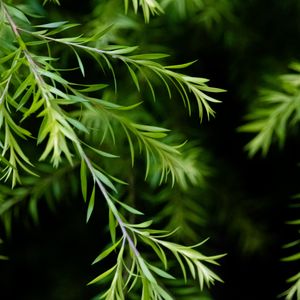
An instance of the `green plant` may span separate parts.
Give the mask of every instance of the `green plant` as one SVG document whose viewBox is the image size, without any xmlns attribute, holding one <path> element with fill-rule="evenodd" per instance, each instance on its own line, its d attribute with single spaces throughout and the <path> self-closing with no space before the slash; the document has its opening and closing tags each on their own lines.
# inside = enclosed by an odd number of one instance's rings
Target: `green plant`
<svg viewBox="0 0 300 300">
<path fill-rule="evenodd" d="M 223 90 L 207 86 L 208 79 L 186 75 L 180 71 L 193 63 L 169 65 L 160 62 L 168 57 L 162 53 L 137 53 L 137 47 L 101 43 L 110 27 L 86 36 L 77 24 L 64 21 L 41 23 L 37 10 L 24 4 L 16 5 L 6 1 L 0 1 L 0 70 L 1 74 L 0 89 L 0 136 L 2 175 L 0 202 L 0 215 L 8 233 L 11 221 L 20 207 L 27 206 L 34 220 L 38 221 L 38 202 L 45 197 L 50 205 L 68 188 L 76 192 L 76 185 L 80 182 L 83 198 L 87 205 L 87 222 L 91 218 L 96 201 L 104 199 L 108 209 L 111 244 L 95 259 L 94 263 L 100 262 L 109 255 L 115 256 L 115 264 L 95 278 L 89 284 L 100 283 L 106 284 L 106 290 L 100 297 L 107 299 L 124 299 L 140 291 L 141 299 L 172 299 L 172 290 L 168 291 L 168 282 L 175 278 L 168 271 L 175 260 L 180 265 L 185 282 L 189 272 L 193 279 L 199 281 L 200 288 L 221 280 L 206 264 L 216 264 L 221 255 L 207 256 L 194 249 L 202 244 L 186 246 L 168 240 L 173 232 L 151 229 L 152 221 L 145 220 L 141 211 L 134 206 L 140 199 L 133 201 L 130 186 L 134 177 L 135 164 L 142 164 L 145 168 L 144 177 L 155 186 L 175 186 L 183 192 L 202 183 L 202 175 L 195 162 L 198 151 L 189 149 L 183 139 L 177 144 L 178 137 L 165 128 L 155 125 L 155 119 L 143 107 L 142 102 L 131 99 L 122 100 L 122 86 L 117 75 L 124 71 L 141 96 L 149 90 L 154 101 L 158 101 L 156 83 L 165 88 L 170 99 L 175 93 L 179 94 L 188 113 L 192 113 L 191 101 L 195 99 L 200 121 L 206 114 L 207 118 L 215 114 L 210 104 L 220 102 L 207 94 Z M 146 22 L 150 21 L 150 15 L 162 13 L 162 7 L 155 1 L 133 1 L 132 5 L 136 14 L 141 7 Z M 110 72 L 107 76 L 89 83 L 90 77 L 87 65 L 89 59 L 96 63 L 98 71 Z M 69 188 L 61 185 L 61 178 L 69 177 L 71 172 L 72 176 Z M 139 121 L 144 118 L 154 121 L 149 125 Z M 124 1 L 125 11 L 129 11 L 130 1 Z M 173 255 L 174 259 L 167 258 L 169 253 Z M 111 96 L 113 88 L 116 96 Z"/>
<path fill-rule="evenodd" d="M 299 111 L 299 85 L 300 87 L 299 75 L 300 67 L 298 63 L 294 63 L 289 67 L 296 72 L 279 76 L 276 80 L 276 88 L 266 89 L 261 89 L 259 99 L 253 108 L 251 113 L 246 116 L 248 122 L 239 128 L 240 131 L 247 132 L 256 133 L 256 135 L 246 146 L 247 151 L 252 155 L 261 150 L 263 155 L 266 155 L 272 143 L 276 141 L 282 147 L 284 144 L 288 130 L 298 123 L 300 118 Z"/>
<path fill-rule="evenodd" d="M 243 132 L 256 133 L 255 137 L 246 145 L 246 149 L 251 157 L 260 150 L 265 157 L 273 143 L 278 143 L 281 148 L 284 146 L 286 139 L 291 132 L 295 131 L 300 120 L 300 74 L 300 66 L 298 62 L 295 62 L 290 65 L 290 69 L 294 72 L 278 76 L 273 82 L 277 86 L 261 90 L 259 99 L 251 109 L 251 113 L 246 116 L 248 123 L 238 128 Z M 289 300 L 295 299 L 300 299 L 300 273 L 298 273 L 287 280 L 290 288 L 280 295 Z M 282 259 L 285 262 L 294 262 L 300 259 L 300 253 L 299 251 Z M 299 239 L 285 245 L 284 248 L 291 248 L 296 249 L 299 244 Z M 291 225 L 299 225 L 299 219 L 286 222 Z"/>
<path fill-rule="evenodd" d="M 300 299 L 300 274 L 299 272 L 287 279 L 287 283 L 291 286 L 282 294 L 283 297 L 284 295 L 287 300 L 292 300 L 296 295 L 296 299 Z M 299 239 L 296 240 L 291 242 L 283 246 L 287 249 L 291 248 L 295 250 L 292 250 L 297 252 L 288 256 L 283 258 L 282 261 L 289 263 L 294 263 L 300 259 L 300 252 L 298 249 L 299 243 Z M 290 225 L 299 226 L 300 223 L 299 219 L 295 219 L 287 222 Z M 293 209 L 297 209 L 299 205 L 295 204 Z M 296 199 L 300 197 L 297 194 L 294 198 Z"/>
</svg>

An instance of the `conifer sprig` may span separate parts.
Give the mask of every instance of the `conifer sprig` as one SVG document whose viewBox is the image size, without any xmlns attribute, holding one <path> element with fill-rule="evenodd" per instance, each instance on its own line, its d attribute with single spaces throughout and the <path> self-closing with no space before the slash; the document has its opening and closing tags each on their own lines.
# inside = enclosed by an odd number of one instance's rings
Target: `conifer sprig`
<svg viewBox="0 0 300 300">
<path fill-rule="evenodd" d="M 0 133 L 1 161 L 4 165 L 2 180 L 11 180 L 13 189 L 7 196 L 0 200 L 0 215 L 9 220 L 14 207 L 28 199 L 31 215 L 37 220 L 37 200 L 44 196 L 39 187 L 33 186 L 46 184 L 49 189 L 55 185 L 46 177 L 39 178 L 42 168 L 38 161 L 42 161 L 55 169 L 59 174 L 68 165 L 72 171 L 80 165 L 80 181 L 83 198 L 87 205 L 86 222 L 91 218 L 99 191 L 105 200 L 109 214 L 109 227 L 112 245 L 96 258 L 96 262 L 100 261 L 112 252 L 116 253 L 116 264 L 89 283 L 96 283 L 107 277 L 112 276 L 109 287 L 102 297 L 108 300 L 125 299 L 132 290 L 140 290 L 144 300 L 155 299 L 173 299 L 158 278 L 175 279 L 167 271 L 168 265 L 167 252 L 172 253 L 181 267 L 185 281 L 189 271 L 193 279 L 198 279 L 200 288 L 221 279 L 207 267 L 206 263 L 215 264 L 221 256 L 205 256 L 191 247 L 184 246 L 168 241 L 169 233 L 151 229 L 151 220 L 140 223 L 126 221 L 130 215 L 142 216 L 142 212 L 118 199 L 118 186 L 126 184 L 122 179 L 118 179 L 105 168 L 104 161 L 112 159 L 128 159 L 114 155 L 116 148 L 115 143 L 108 143 L 106 137 L 110 134 L 114 141 L 126 137 L 133 167 L 135 158 L 140 152 L 144 152 L 146 164 L 145 177 L 153 174 L 154 165 L 160 176 L 159 184 L 166 183 L 169 176 L 173 185 L 178 184 L 185 188 L 191 183 L 195 183 L 197 176 L 192 157 L 183 157 L 181 152 L 182 146 L 173 146 L 165 141 L 170 130 L 157 126 L 138 123 L 130 117 L 129 111 L 135 109 L 140 103 L 129 106 L 120 105 L 102 99 L 102 90 L 107 86 L 101 82 L 94 84 L 73 83 L 63 76 L 65 69 L 57 69 L 58 59 L 52 55 L 54 47 L 58 46 L 73 52 L 83 77 L 87 71 L 81 57 L 82 53 L 90 55 L 96 60 L 100 68 L 108 69 L 112 72 L 116 87 L 118 79 L 112 60 L 123 62 L 138 91 L 142 92 L 139 77 L 142 73 L 155 99 L 155 94 L 148 71 L 156 75 L 172 97 L 170 83 L 176 87 L 189 111 L 191 112 L 189 93 L 196 98 L 200 120 L 205 112 L 208 117 L 214 113 L 209 104 L 217 101 L 204 93 L 222 91 L 206 86 L 206 79 L 184 75 L 176 71 L 191 64 L 165 66 L 157 62 L 164 54 L 133 54 L 137 47 L 112 46 L 101 49 L 94 47 L 93 43 L 100 39 L 101 35 L 86 37 L 82 35 L 75 37 L 56 37 L 66 30 L 77 26 L 66 22 L 56 22 L 32 26 L 30 21 L 31 17 L 19 9 L 0 0 L 0 11 L 2 19 L 0 30 L 0 70 L 3 71 L 0 80 Z M 156 1 L 133 1 L 134 8 L 137 12 L 137 4 L 141 5 L 147 22 L 151 14 L 156 13 L 160 10 Z M 140 251 L 140 245 L 147 245 L 159 258 L 153 261 Z M 94 130 L 100 134 L 98 143 L 92 143 L 88 136 Z M 37 153 L 29 153 L 24 146 L 27 142 L 35 145 Z M 35 128 L 27 124 L 34 120 Z M 117 124 L 122 130 L 115 129 Z M 125 1 L 126 8 L 129 2 Z"/>
<path fill-rule="evenodd" d="M 260 96 L 252 112 L 250 112 L 246 118 L 249 121 L 238 129 L 243 132 L 256 133 L 255 137 L 245 146 L 251 156 L 261 150 L 262 154 L 266 155 L 272 143 L 277 142 L 281 148 L 285 141 L 287 132 L 290 127 L 300 122 L 300 113 L 299 109 L 300 103 L 300 74 L 299 76 L 300 66 L 298 63 L 294 63 L 290 65 L 293 71 L 295 72 L 279 76 L 276 81 L 278 82 L 277 88 L 273 89 L 262 89 L 260 92 Z"/>
<path fill-rule="evenodd" d="M 214 116 L 214 111 L 209 104 L 214 103 L 219 103 L 220 101 L 206 94 L 206 92 L 215 93 L 224 92 L 224 90 L 218 88 L 214 88 L 207 85 L 208 79 L 204 78 L 194 77 L 182 74 L 176 71 L 189 66 L 194 62 L 177 65 L 164 66 L 156 61 L 165 57 L 168 55 L 161 53 L 152 53 L 129 55 L 136 51 L 137 47 L 131 47 L 115 45 L 116 46 L 109 46 L 103 49 L 100 49 L 87 45 L 91 42 L 96 42 L 99 37 L 97 34 L 90 37 L 85 37 L 81 36 L 66 38 L 57 38 L 52 36 L 60 32 L 76 25 L 74 24 L 61 24 L 61 22 L 57 22 L 39 26 L 46 29 L 42 31 L 33 31 L 23 30 L 23 31 L 44 41 L 59 43 L 70 47 L 75 53 L 78 60 L 79 67 L 83 75 L 85 74 L 84 66 L 77 51 L 84 51 L 93 56 L 102 69 L 102 62 L 98 60 L 100 57 L 111 71 L 113 75 L 115 83 L 115 87 L 117 87 L 117 81 L 113 65 L 109 60 L 117 60 L 121 61 L 126 65 L 134 83 L 140 92 L 139 73 L 145 79 L 151 91 L 154 100 L 156 99 L 155 90 L 151 81 L 151 77 L 146 73 L 150 71 L 162 81 L 166 88 L 170 98 L 172 97 L 171 88 L 170 83 L 178 90 L 184 103 L 191 115 L 191 106 L 189 94 L 192 94 L 197 101 L 199 117 L 201 121 L 205 112 L 209 120 L 209 116 Z M 53 32 L 52 28 L 56 28 Z"/>
</svg>

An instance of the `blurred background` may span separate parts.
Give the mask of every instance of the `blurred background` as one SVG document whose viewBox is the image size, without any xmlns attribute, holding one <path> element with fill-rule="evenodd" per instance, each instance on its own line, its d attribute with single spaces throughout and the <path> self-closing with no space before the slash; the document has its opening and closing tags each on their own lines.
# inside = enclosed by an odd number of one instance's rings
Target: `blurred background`
<svg viewBox="0 0 300 300">
<path fill-rule="evenodd" d="M 300 192 L 299 183 L 300 173 L 299 166 L 300 144 L 297 135 L 297 123 L 289 132 L 282 148 L 274 142 L 265 157 L 259 152 L 251 157 L 245 147 L 255 134 L 242 132 L 237 129 L 246 123 L 245 116 L 254 111 L 262 88 L 271 86 L 276 89 L 278 76 L 289 72 L 289 64 L 300 59 L 300 2 L 296 0 L 183 0 L 161 1 L 166 13 L 152 18 L 149 24 L 145 24 L 142 16 L 136 16 L 130 11 L 125 16 L 122 0 L 76 2 L 61 0 L 61 6 L 49 5 L 44 10 L 38 1 L 30 0 L 29 4 L 51 20 L 69 20 L 82 23 L 82 29 L 89 32 L 113 23 L 111 30 L 100 43 L 117 43 L 129 45 L 139 45 L 139 52 L 165 52 L 171 55 L 165 60 L 169 64 L 177 64 L 197 60 L 192 66 L 185 70 L 187 74 L 209 78 L 211 86 L 222 88 L 227 92 L 216 95 L 223 103 L 214 105 L 216 117 L 210 120 L 204 119 L 201 125 L 196 113 L 189 117 L 178 98 L 169 100 L 165 90 L 159 92 L 159 101 L 153 103 L 149 90 L 140 95 L 125 84 L 119 87 L 119 97 L 143 98 L 146 107 L 158 124 L 171 128 L 198 145 L 201 152 L 199 164 L 203 166 L 203 186 L 188 192 L 197 206 L 196 217 L 187 227 L 190 232 L 186 239 L 182 236 L 177 238 L 189 244 L 209 237 L 205 251 L 212 254 L 227 253 L 215 270 L 225 282 L 214 285 L 209 291 L 185 299 L 214 300 L 271 300 L 287 289 L 286 279 L 299 271 L 297 263 L 285 263 L 280 260 L 291 253 L 283 245 L 298 238 L 298 229 L 285 223 L 289 220 L 296 218 L 299 214 L 294 195 Z M 0 273 L 1 293 L 7 295 L 4 299 L 41 300 L 69 300 L 90 299 L 99 292 L 98 287 L 86 287 L 86 283 L 99 273 L 99 267 L 91 267 L 91 263 L 101 250 L 108 237 L 104 228 L 107 220 L 106 211 L 99 204 L 90 222 L 85 224 L 85 208 L 79 192 L 77 196 L 66 191 L 52 210 L 42 202 L 39 207 L 39 224 L 35 225 L 24 213 L 12 223 L 11 235 L 2 247 L 11 260 L 1 262 Z M 100 74 L 87 59 L 91 66 L 87 81 Z M 154 205 L 145 208 L 149 216 L 156 216 Z M 155 190 L 158 199 L 162 192 Z M 139 193 L 144 189 L 141 182 Z"/>
</svg>

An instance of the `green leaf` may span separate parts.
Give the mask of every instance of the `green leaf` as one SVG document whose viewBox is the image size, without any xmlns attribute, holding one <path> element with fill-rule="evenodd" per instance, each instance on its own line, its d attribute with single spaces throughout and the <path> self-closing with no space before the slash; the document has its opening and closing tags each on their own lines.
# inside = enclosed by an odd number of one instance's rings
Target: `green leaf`
<svg viewBox="0 0 300 300">
<path fill-rule="evenodd" d="M 144 213 L 139 211 L 139 210 L 136 209 L 126 204 L 121 202 L 120 205 L 126 209 L 128 211 L 134 214 L 139 215 L 144 215 Z"/>
<path fill-rule="evenodd" d="M 92 99 L 96 102 L 97 102 L 102 105 L 106 107 L 104 108 L 110 109 L 124 111 L 131 110 L 139 106 L 143 102 L 139 102 L 129 106 L 123 106 L 103 100 L 96 101 L 98 100 L 96 99 Z"/>
<path fill-rule="evenodd" d="M 129 6 L 128 0 L 124 0 L 125 11 L 126 15 L 128 11 L 128 4 Z"/>
<path fill-rule="evenodd" d="M 81 163 L 80 172 L 81 188 L 84 201 L 86 202 L 87 198 L 87 170 L 85 161 L 82 158 Z"/>
<path fill-rule="evenodd" d="M 80 26 L 82 24 L 76 23 L 67 23 L 65 24 L 53 29 L 49 28 L 50 29 L 52 30 L 46 30 L 48 36 L 51 35 L 55 35 L 62 32 L 63 31 L 76 27 Z"/>
<path fill-rule="evenodd" d="M 179 254 L 175 251 L 171 250 L 174 255 L 176 258 L 181 268 L 185 282 L 187 282 L 187 277 L 186 268 Z"/>
<path fill-rule="evenodd" d="M 91 196 L 89 202 L 88 208 L 87 211 L 87 215 L 86 222 L 88 222 L 92 213 L 94 208 L 95 196 L 95 185 L 94 185 Z"/>
<path fill-rule="evenodd" d="M 150 226 L 153 222 L 152 220 L 150 220 L 137 224 L 130 224 L 130 227 L 137 228 L 146 228 Z"/>
<path fill-rule="evenodd" d="M 42 75 L 54 80 L 55 81 L 56 81 L 62 84 L 63 85 L 67 85 L 68 83 L 68 81 L 67 81 L 61 77 L 58 73 L 48 71 L 44 69 L 39 69 L 39 73 L 42 74 Z"/>
<path fill-rule="evenodd" d="M 162 296 L 164 300 L 174 300 L 174 298 L 169 295 L 162 287 L 158 285 L 156 288 L 159 292 L 161 296 Z"/>
<path fill-rule="evenodd" d="M 27 77 L 19 86 L 15 92 L 13 96 L 14 99 L 18 98 L 25 90 L 27 87 L 28 86 L 32 84 L 33 77 L 34 76 L 30 73 Z"/>
<path fill-rule="evenodd" d="M 100 171 L 95 169 L 94 168 L 94 173 L 97 178 L 104 184 L 112 189 L 113 191 L 117 193 L 117 189 L 116 188 L 109 178 Z"/>
<path fill-rule="evenodd" d="M 143 131 L 154 132 L 167 132 L 171 130 L 160 127 L 146 125 L 134 123 L 132 125 L 136 128 Z"/>
<path fill-rule="evenodd" d="M 152 283 L 157 285 L 157 281 L 156 280 L 153 276 L 149 269 L 144 260 L 141 256 L 138 256 L 137 259 L 139 263 L 139 265 L 144 276 Z"/>
<path fill-rule="evenodd" d="M 155 252 L 159 258 L 162 262 L 164 266 L 165 269 L 167 269 L 167 267 L 168 263 L 167 258 L 165 253 L 159 244 L 157 244 L 150 239 L 146 237 L 141 236 L 142 240 L 150 246 Z M 149 230 L 149 233 L 151 233 L 151 230 Z"/>
<path fill-rule="evenodd" d="M 208 80 L 209 82 L 209 80 L 205 78 L 195 77 L 184 75 L 182 77 L 183 80 L 188 82 L 197 84 L 203 86 L 203 84 L 207 82 Z"/>
<path fill-rule="evenodd" d="M 98 263 L 99 262 L 105 258 L 118 247 L 118 246 L 123 239 L 121 239 L 116 242 L 117 243 L 112 244 L 109 248 L 105 250 L 98 256 L 97 257 L 93 262 L 92 264 Z"/>
<path fill-rule="evenodd" d="M 38 224 L 39 218 L 38 212 L 37 201 L 38 199 L 36 197 L 32 197 L 29 202 L 29 211 L 31 215 L 31 217 L 32 217 L 35 224 Z"/>
<path fill-rule="evenodd" d="M 112 25 L 108 25 L 106 28 L 102 29 L 101 27 L 101 30 L 97 32 L 87 40 L 89 41 L 89 40 L 93 41 L 97 41 L 113 28 L 114 24 L 110 24 Z M 96 27 L 95 29 L 97 29 Z"/>
<path fill-rule="evenodd" d="M 108 173 L 109 178 L 110 178 L 117 183 L 121 184 L 122 185 L 128 185 L 128 183 L 124 181 L 109 174 Z"/>
<path fill-rule="evenodd" d="M 298 253 L 297 253 L 293 255 L 283 258 L 282 261 L 288 261 L 286 262 L 291 261 L 299 260 L 300 258 L 300 252 Z"/>
<path fill-rule="evenodd" d="M 83 76 L 84 78 L 85 76 L 85 71 L 84 66 L 78 53 L 76 52 L 78 51 L 74 51 L 78 62 L 79 67 Z"/>
<path fill-rule="evenodd" d="M 121 55 L 130 53 L 134 51 L 139 47 L 135 46 L 132 46 L 134 47 L 124 47 L 114 50 L 110 50 L 108 51 L 110 55 Z"/>
<path fill-rule="evenodd" d="M 89 131 L 88 130 L 82 123 L 75 119 L 67 117 L 66 120 L 68 120 L 68 122 L 80 131 L 82 131 L 88 134 L 89 134 Z"/>
<path fill-rule="evenodd" d="M 35 25 L 34 27 L 43 28 L 57 28 L 69 22 L 65 21 L 57 21 L 59 22 L 46 23 L 48 24 Z"/>
<path fill-rule="evenodd" d="M 135 73 L 131 67 L 127 64 L 126 64 L 132 79 L 133 79 L 133 81 L 138 91 L 140 91 L 140 88 L 138 79 Z"/>
<path fill-rule="evenodd" d="M 286 222 L 287 224 L 292 225 L 300 225 L 300 219 L 296 219 L 298 220 L 294 220 Z"/>
<path fill-rule="evenodd" d="M 182 64 L 172 65 L 168 66 L 164 66 L 165 69 L 181 69 L 186 68 L 190 66 L 196 62 L 197 60 L 194 61 Z M 207 78 L 206 81 L 209 81 Z"/>
<path fill-rule="evenodd" d="M 160 139 L 166 137 L 167 135 L 166 133 L 158 132 L 142 132 L 143 135 L 148 137 L 156 139 Z"/>
<path fill-rule="evenodd" d="M 168 54 L 160 53 L 150 53 L 148 54 L 141 54 L 137 55 L 129 56 L 130 59 L 135 60 L 155 60 L 165 58 L 170 56 Z"/>
<path fill-rule="evenodd" d="M 135 154 L 133 143 L 130 135 L 127 129 L 123 123 L 122 125 L 123 129 L 126 135 L 129 145 L 130 152 L 131 158 L 131 163 L 132 167 L 134 166 L 134 162 Z"/>
<path fill-rule="evenodd" d="M 109 211 L 109 228 L 112 241 L 115 245 L 116 242 L 116 228 L 117 224 L 115 218 L 111 209 Z"/>
<path fill-rule="evenodd" d="M 11 15 L 23 21 L 28 24 L 30 24 L 30 22 L 24 13 L 20 10 L 14 6 L 12 6 L 5 4 L 6 7 L 10 15 Z"/>
<path fill-rule="evenodd" d="M 157 274 L 162 277 L 168 279 L 175 279 L 175 277 L 174 277 L 168 273 L 159 268 L 156 267 L 152 265 L 149 265 L 149 268 Z"/>
<path fill-rule="evenodd" d="M 104 272 L 88 283 L 88 285 L 94 284 L 102 280 L 108 276 L 116 269 L 117 265 L 114 266 L 108 270 Z"/>
<path fill-rule="evenodd" d="M 100 155 L 101 156 L 109 158 L 118 158 L 120 157 L 113 154 L 97 149 L 96 148 L 91 146 L 87 144 L 85 144 L 85 145 L 96 153 Z"/>
<path fill-rule="evenodd" d="M 83 89 L 78 90 L 81 92 L 89 92 L 98 91 L 107 87 L 108 85 L 109 84 L 104 84 L 100 83 L 102 84 L 93 84 L 87 85 L 87 87 Z"/>
<path fill-rule="evenodd" d="M 124 208 L 128 211 L 134 214 L 139 215 L 144 215 L 144 213 L 122 202 L 114 198 L 112 198 Z"/>
<path fill-rule="evenodd" d="M 48 88 L 51 93 L 56 95 L 62 98 L 67 99 L 68 99 L 68 95 L 57 88 L 53 86 L 49 86 L 48 84 Z"/>
<path fill-rule="evenodd" d="M 0 58 L 0 64 L 4 64 L 5 62 L 10 60 L 14 57 L 19 53 L 17 49 L 16 51 L 13 51 L 7 55 Z"/>
<path fill-rule="evenodd" d="M 283 248 L 288 248 L 296 246 L 300 244 L 300 239 L 297 240 L 289 243 L 288 243 L 284 245 L 283 244 Z"/>
</svg>

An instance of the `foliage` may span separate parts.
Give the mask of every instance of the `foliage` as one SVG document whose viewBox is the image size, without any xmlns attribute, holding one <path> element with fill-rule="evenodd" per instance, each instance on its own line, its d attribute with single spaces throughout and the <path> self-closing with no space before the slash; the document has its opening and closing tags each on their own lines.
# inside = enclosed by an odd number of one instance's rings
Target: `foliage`
<svg viewBox="0 0 300 300">
<path fill-rule="evenodd" d="M 139 121 L 143 115 L 151 116 L 142 107 L 142 102 L 130 99 L 123 101 L 119 99 L 111 101 L 106 95 L 114 88 L 117 96 L 122 94 L 122 83 L 119 79 L 119 73 L 125 72 L 142 97 L 146 86 L 155 101 L 159 101 L 157 94 L 157 84 L 165 89 L 170 99 L 177 91 L 190 115 L 194 106 L 190 101 L 195 100 L 200 120 L 206 115 L 208 119 L 215 114 L 210 104 L 220 102 L 207 94 L 224 91 L 207 85 L 208 79 L 183 74 L 182 69 L 189 67 L 192 63 L 169 65 L 160 62 L 168 57 L 162 53 L 138 53 L 136 46 L 114 45 L 102 41 L 110 27 L 87 36 L 77 24 L 58 20 L 42 23 L 37 11 L 32 7 L 24 5 L 14 5 L 1 0 L 0 5 L 0 69 L 1 73 L 0 92 L 0 137 L 2 172 L 2 182 L 0 204 L 0 215 L 9 234 L 11 221 L 21 207 L 27 207 L 34 220 L 38 221 L 38 201 L 45 197 L 51 207 L 55 199 L 60 199 L 65 189 L 62 178 L 67 178 L 72 172 L 71 189 L 76 193 L 76 186 L 80 182 L 83 198 L 87 205 L 86 221 L 91 218 L 97 201 L 105 200 L 108 209 L 111 244 L 95 259 L 94 263 L 101 261 L 110 254 L 115 257 L 115 264 L 89 283 L 106 283 L 106 290 L 101 297 L 107 299 L 124 299 L 140 290 L 143 299 L 173 299 L 167 283 L 162 285 L 163 280 L 170 281 L 176 279 L 169 273 L 170 265 L 177 260 L 186 282 L 189 273 L 194 280 L 198 280 L 200 288 L 221 280 L 206 264 L 216 264 L 221 255 L 207 256 L 196 250 L 202 243 L 191 246 L 184 246 L 169 240 L 173 232 L 151 229 L 152 222 L 142 217 L 143 213 L 121 194 L 130 192 L 130 182 L 124 182 L 142 162 L 145 167 L 144 178 L 158 186 L 176 186 L 182 193 L 202 183 L 202 175 L 195 162 L 198 158 L 195 150 L 188 149 L 184 140 L 174 145 L 177 136 L 165 128 Z M 129 10 L 131 3 L 136 14 L 141 9 L 146 22 L 150 22 L 150 16 L 162 13 L 162 7 L 154 0 L 124 1 L 125 12 Z M 94 77 L 91 85 L 88 64 L 90 58 L 99 72 L 103 71 L 100 81 Z M 145 247 L 149 253 L 155 253 L 157 258 L 143 252 Z M 175 257 L 169 259 L 169 253 Z"/>
<path fill-rule="evenodd" d="M 299 273 L 298 273 L 287 279 L 287 283 L 290 285 L 289 289 L 284 292 L 281 296 L 286 296 L 284 297 L 288 300 L 294 299 L 295 296 L 298 300 L 299 299 L 300 295 L 300 282 Z M 299 260 L 300 256 L 300 253 L 298 249 L 299 247 L 299 241 L 298 239 L 296 240 L 284 245 L 284 249 L 288 249 L 293 248 L 291 249 L 297 249 L 292 251 L 297 251 L 297 252 L 283 258 L 282 261 L 289 263 L 290 262 L 294 263 Z M 296 226 L 300 223 L 299 219 L 296 219 L 286 222 L 290 225 Z M 298 204 L 294 204 L 290 206 L 292 206 L 294 210 L 298 208 Z M 299 196 L 299 195 L 296 195 L 294 200 L 300 197 Z"/>
<path fill-rule="evenodd" d="M 246 147 L 250 155 L 253 155 L 260 150 L 266 155 L 273 141 L 277 141 L 281 147 L 284 145 L 286 134 L 289 130 L 299 122 L 299 97 L 300 75 L 299 77 L 300 65 L 297 63 L 293 63 L 290 67 L 296 72 L 279 76 L 278 80 L 276 80 L 277 86 L 275 89 L 261 89 L 259 99 L 253 110 L 247 117 L 248 123 L 239 128 L 240 131 L 247 132 L 256 133 L 256 136 L 250 141 Z"/>
<path fill-rule="evenodd" d="M 215 25 L 221 23 L 225 20 L 233 20 L 234 18 L 232 11 L 232 2 L 227 0 L 177 0 L 173 1 L 169 0 L 162 1 L 162 6 L 166 10 L 170 8 L 181 18 L 185 18 L 189 14 L 194 20 L 201 23 L 206 27 L 211 30 Z"/>
<path fill-rule="evenodd" d="M 288 134 L 296 127 L 300 119 L 299 109 L 300 83 L 300 66 L 298 62 L 294 62 L 289 67 L 295 72 L 282 75 L 271 82 L 278 84 L 274 89 L 265 89 L 261 90 L 259 98 L 255 106 L 252 107 L 252 111 L 247 117 L 248 123 L 238 128 L 240 131 L 254 133 L 257 135 L 245 146 L 251 157 L 261 149 L 263 155 L 267 155 L 272 143 L 277 142 L 283 148 Z M 298 272 L 287 280 L 288 284 L 291 285 L 289 289 L 280 295 L 285 297 L 286 300 L 300 299 L 300 276 Z M 300 259 L 300 252 L 298 252 L 282 259 L 285 262 L 294 262 Z M 299 239 L 285 245 L 284 248 L 291 248 L 295 249 L 299 244 Z M 295 225 L 299 225 L 299 218 L 288 222 L 288 224 Z"/>
</svg>

